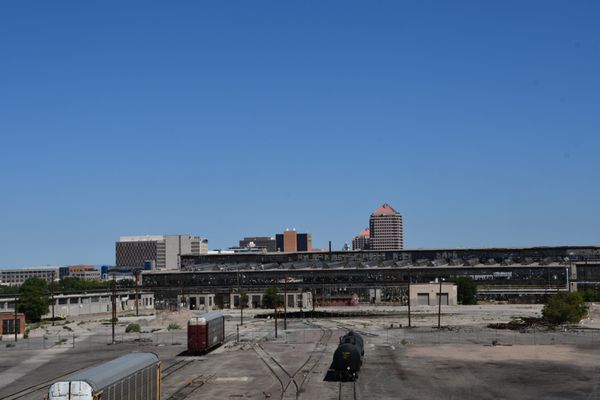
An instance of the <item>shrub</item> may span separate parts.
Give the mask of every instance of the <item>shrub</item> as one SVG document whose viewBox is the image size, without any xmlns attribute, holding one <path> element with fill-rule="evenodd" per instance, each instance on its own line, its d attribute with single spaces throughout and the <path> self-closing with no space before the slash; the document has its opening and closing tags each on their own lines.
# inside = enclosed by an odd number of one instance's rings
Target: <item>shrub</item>
<svg viewBox="0 0 600 400">
<path fill-rule="evenodd" d="M 64 329 L 68 331 L 72 331 L 72 328 L 68 327 L 70 326 L 64 325 L 63 328 Z"/>
<path fill-rule="evenodd" d="M 581 294 L 576 292 L 560 292 L 548 299 L 542 311 L 542 315 L 545 322 L 551 325 L 557 325 L 567 323 L 578 323 L 587 313 L 587 307 Z"/>
<path fill-rule="evenodd" d="M 128 324 L 125 330 L 126 333 L 139 333 L 141 332 L 141 328 L 139 324 L 135 323 L 131 323 L 129 324 Z"/>
<path fill-rule="evenodd" d="M 594 289 L 589 288 L 582 292 L 583 297 L 586 302 L 593 302 L 600 301 L 600 291 L 595 289 Z"/>
<path fill-rule="evenodd" d="M 167 328 L 167 330 L 178 330 L 182 328 L 176 323 L 170 323 Z"/>
<path fill-rule="evenodd" d="M 460 277 L 456 280 L 457 288 L 457 292 L 458 302 L 465 305 L 473 305 L 477 304 L 476 294 L 477 292 L 477 286 L 470 277 Z"/>
</svg>

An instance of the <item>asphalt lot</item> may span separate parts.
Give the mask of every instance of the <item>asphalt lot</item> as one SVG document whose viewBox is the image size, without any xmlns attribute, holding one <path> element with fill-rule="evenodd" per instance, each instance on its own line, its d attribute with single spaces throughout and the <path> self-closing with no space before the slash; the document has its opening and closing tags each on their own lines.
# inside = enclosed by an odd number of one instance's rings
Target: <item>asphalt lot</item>
<svg viewBox="0 0 600 400">
<path fill-rule="evenodd" d="M 237 399 L 293 398 L 322 399 L 354 398 L 363 399 L 600 399 L 600 331 L 588 328 L 552 331 L 500 331 L 486 328 L 488 320 L 508 320 L 521 312 L 528 316 L 533 312 L 531 308 L 452 308 L 445 311 L 447 321 L 465 319 L 468 323 L 450 325 L 440 331 L 434 328 L 436 319 L 431 310 L 423 310 L 417 328 L 406 328 L 406 321 L 400 316 L 369 318 L 343 318 L 304 320 L 288 320 L 288 329 L 284 331 L 280 320 L 278 339 L 273 338 L 273 321 L 252 319 L 249 312 L 240 331 L 240 342 L 234 340 L 203 357 L 184 357 L 185 341 L 174 340 L 170 343 L 138 342 L 127 341 L 114 345 L 82 340 L 85 345 L 29 350 L 1 350 L 0 355 L 0 377 L 21 371 L 25 374 L 0 387 L 0 398 L 33 385 L 39 385 L 39 390 L 19 398 L 24 399 L 40 399 L 52 380 L 71 371 L 87 367 L 132 351 L 152 351 L 158 354 L 165 369 L 176 364 L 163 378 L 163 400 L 177 393 L 179 398 L 194 399 L 208 398 Z M 324 380 L 339 337 L 349 329 L 354 329 L 363 334 L 365 341 L 365 359 L 358 381 L 342 385 Z M 236 332 L 237 316 L 234 312 L 226 327 L 228 333 Z M 184 330 L 173 337 L 185 336 Z"/>
</svg>

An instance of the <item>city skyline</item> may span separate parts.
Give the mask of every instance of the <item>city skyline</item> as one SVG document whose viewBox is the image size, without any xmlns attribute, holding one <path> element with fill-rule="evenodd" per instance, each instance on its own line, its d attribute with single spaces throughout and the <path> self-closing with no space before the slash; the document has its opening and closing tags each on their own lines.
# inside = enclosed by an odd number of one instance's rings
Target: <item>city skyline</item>
<svg viewBox="0 0 600 400">
<path fill-rule="evenodd" d="M 69 1 L 64 4 L 11 2 L 2 5 L 0 45 L 4 61 L 0 67 L 0 267 L 114 263 L 114 242 L 122 235 L 188 233 L 207 237 L 211 248 L 228 248 L 247 235 L 269 235 L 290 227 L 313 235 L 314 246 L 340 248 L 361 230 L 374 207 L 388 201 L 404 216 L 404 248 L 435 248 L 598 244 L 600 189 L 598 185 L 600 134 L 600 50 L 600 4 L 532 3 L 412 3 L 386 2 L 366 6 L 364 2 L 284 3 L 122 3 L 89 4 Z"/>
</svg>

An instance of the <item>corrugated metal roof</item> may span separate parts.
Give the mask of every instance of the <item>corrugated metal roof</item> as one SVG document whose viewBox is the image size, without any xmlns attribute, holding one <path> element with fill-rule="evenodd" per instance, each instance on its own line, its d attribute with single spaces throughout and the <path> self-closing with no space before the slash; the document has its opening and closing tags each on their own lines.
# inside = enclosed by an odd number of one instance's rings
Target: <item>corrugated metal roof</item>
<svg viewBox="0 0 600 400">
<path fill-rule="evenodd" d="M 204 319 L 205 321 L 209 321 L 223 317 L 223 313 L 215 311 L 210 311 L 212 312 L 203 313 L 194 315 L 193 319 L 194 318 L 199 319 Z"/>
<path fill-rule="evenodd" d="M 100 365 L 72 374 L 61 381 L 84 381 L 91 385 L 96 391 L 106 387 L 113 383 L 134 373 L 139 370 L 150 366 L 158 362 L 159 358 L 156 354 L 148 352 L 137 352 L 130 353 Z"/>
</svg>

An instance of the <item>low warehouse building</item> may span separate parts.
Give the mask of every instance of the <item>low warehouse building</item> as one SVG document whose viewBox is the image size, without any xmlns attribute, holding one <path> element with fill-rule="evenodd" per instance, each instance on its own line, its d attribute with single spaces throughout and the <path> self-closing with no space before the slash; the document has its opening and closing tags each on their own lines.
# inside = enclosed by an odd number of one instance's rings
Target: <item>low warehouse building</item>
<svg viewBox="0 0 600 400">
<path fill-rule="evenodd" d="M 108 291 L 103 293 L 59 295 L 55 296 L 55 316 L 63 318 L 70 317 L 94 314 L 110 313 L 112 310 L 112 294 Z M 135 311 L 135 292 L 118 292 L 116 298 L 117 312 Z M 139 293 L 138 310 L 143 311 L 154 310 L 154 295 L 151 293 Z M 44 316 L 50 318 L 51 312 Z"/>
<path fill-rule="evenodd" d="M 63 318 L 97 314 L 107 314 L 112 312 L 112 292 L 99 292 L 101 293 L 66 294 L 57 294 L 54 298 L 54 313 L 55 317 Z M 116 294 L 116 300 L 117 312 L 135 312 L 136 308 L 135 303 L 135 297 L 136 295 L 134 291 L 121 291 Z M 141 312 L 154 311 L 155 307 L 154 294 L 147 292 L 139 292 L 138 309 Z M 0 298 L 0 310 L 4 311 L 11 314 L 14 312 L 14 297 L 8 298 Z M 43 316 L 43 318 L 52 318 L 52 312 L 50 304 L 48 313 Z"/>
<path fill-rule="evenodd" d="M 188 308 L 191 310 L 210 310 L 216 308 L 238 308 L 240 304 L 240 297 L 239 293 L 232 293 L 225 295 L 220 295 L 219 299 L 221 303 L 217 302 L 217 294 L 197 293 L 190 293 L 183 296 L 178 294 L 177 299 L 177 303 L 179 307 Z M 313 305 L 312 300 L 312 294 L 309 292 L 290 292 L 287 293 L 287 308 L 311 309 Z M 261 308 L 263 305 L 264 292 L 247 292 L 248 299 L 246 308 Z M 279 291 L 279 295 L 284 299 L 284 293 Z"/>
<path fill-rule="evenodd" d="M 438 305 L 440 289 L 440 284 L 435 282 L 427 284 L 410 284 L 410 303 L 413 305 Z M 457 305 L 457 284 L 442 282 L 441 289 L 441 305 Z"/>
</svg>

